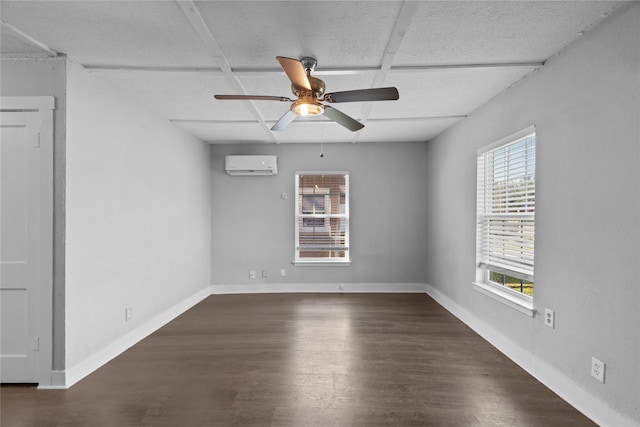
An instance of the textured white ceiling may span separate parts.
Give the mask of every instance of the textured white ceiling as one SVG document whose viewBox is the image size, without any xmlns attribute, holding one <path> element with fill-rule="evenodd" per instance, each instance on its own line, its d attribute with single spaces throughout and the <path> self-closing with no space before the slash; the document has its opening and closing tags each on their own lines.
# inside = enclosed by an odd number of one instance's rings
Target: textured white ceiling
<svg viewBox="0 0 640 427">
<path fill-rule="evenodd" d="M 0 45 L 3 57 L 66 55 L 182 128 L 210 143 L 279 143 L 425 141 L 432 138 L 535 69 L 622 3 L 607 1 L 264 1 L 1 1 L 2 30 Z M 324 117 L 304 121 L 297 119 L 284 131 L 272 132 L 268 129 L 289 109 L 289 103 L 262 101 L 214 101 L 213 94 L 243 94 L 284 96 L 292 98 L 290 83 L 274 58 L 279 55 L 297 58 L 312 56 L 319 60 L 315 76 L 325 80 L 327 92 L 387 86 L 398 87 L 399 101 L 333 104 L 337 109 L 366 124 L 364 129 L 353 133 Z"/>
<path fill-rule="evenodd" d="M 450 2 L 445 1 L 421 2 L 417 8 L 395 60 L 394 65 L 459 64 L 518 62 L 545 60 L 576 38 L 580 32 L 601 19 L 604 15 L 621 3 L 617 2 L 561 1 L 472 1 Z"/>
</svg>

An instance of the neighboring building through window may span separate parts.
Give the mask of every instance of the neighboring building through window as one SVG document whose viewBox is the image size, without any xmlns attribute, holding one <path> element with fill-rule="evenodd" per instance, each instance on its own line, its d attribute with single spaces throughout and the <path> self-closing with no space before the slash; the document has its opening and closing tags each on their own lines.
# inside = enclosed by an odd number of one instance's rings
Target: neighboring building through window
<svg viewBox="0 0 640 427">
<path fill-rule="evenodd" d="M 295 262 L 306 263 L 349 263 L 349 187 L 348 172 L 298 172 L 295 176 L 296 197 L 295 202 Z"/>
<path fill-rule="evenodd" d="M 479 151 L 477 162 L 477 180 L 478 184 L 477 205 L 477 262 L 479 273 L 478 281 L 498 289 L 512 291 L 525 298 L 532 298 L 534 294 L 534 253 L 535 231 L 535 174 L 536 140 L 535 129 L 531 127 Z"/>
</svg>

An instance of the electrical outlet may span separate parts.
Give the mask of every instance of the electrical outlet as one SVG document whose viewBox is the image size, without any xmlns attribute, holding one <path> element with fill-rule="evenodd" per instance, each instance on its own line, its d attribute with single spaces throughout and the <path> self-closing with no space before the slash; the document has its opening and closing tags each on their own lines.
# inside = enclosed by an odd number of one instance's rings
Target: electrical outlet
<svg viewBox="0 0 640 427">
<path fill-rule="evenodd" d="M 132 320 L 132 308 L 128 307 L 126 308 L 125 309 L 125 322 Z"/>
<path fill-rule="evenodd" d="M 591 370 L 591 376 L 602 383 L 604 383 L 605 367 L 605 363 L 598 359 L 594 357 L 592 357 Z"/>
<path fill-rule="evenodd" d="M 280 273 L 281 277 L 285 277 L 286 275 L 286 271 L 283 267 L 280 271 Z"/>
<path fill-rule="evenodd" d="M 555 314 L 553 310 L 547 308 L 546 310 L 545 308 L 545 316 L 544 321 L 546 326 L 548 326 L 553 329 L 555 326 Z"/>
<path fill-rule="evenodd" d="M 256 277 L 256 272 L 255 270 L 251 270 L 249 275 L 250 279 L 255 279 Z"/>
<path fill-rule="evenodd" d="M 267 270 L 262 270 L 262 278 L 265 278 L 266 280 L 267 276 Z"/>
</svg>

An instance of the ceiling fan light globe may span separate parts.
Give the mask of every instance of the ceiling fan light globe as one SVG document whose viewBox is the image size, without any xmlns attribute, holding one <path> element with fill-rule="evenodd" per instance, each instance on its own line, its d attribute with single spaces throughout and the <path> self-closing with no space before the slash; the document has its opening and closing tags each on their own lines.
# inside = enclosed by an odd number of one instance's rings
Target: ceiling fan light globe
<svg viewBox="0 0 640 427">
<path fill-rule="evenodd" d="M 290 109 L 297 115 L 305 117 L 310 116 L 315 116 L 320 115 L 324 113 L 324 107 L 322 104 L 315 102 L 295 102 Z"/>
</svg>

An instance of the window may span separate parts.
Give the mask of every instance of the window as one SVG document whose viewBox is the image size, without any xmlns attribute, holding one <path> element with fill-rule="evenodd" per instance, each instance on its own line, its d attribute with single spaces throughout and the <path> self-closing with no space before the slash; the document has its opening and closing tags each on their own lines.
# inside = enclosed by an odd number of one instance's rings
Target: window
<svg viewBox="0 0 640 427">
<path fill-rule="evenodd" d="M 348 173 L 342 172 L 300 172 L 295 175 L 296 198 L 295 205 L 295 262 L 312 264 L 337 263 L 348 264 L 350 260 L 349 255 L 349 196 Z"/>
<path fill-rule="evenodd" d="M 477 281 L 513 296 L 518 300 L 531 303 L 534 291 L 535 194 L 535 150 L 536 142 L 535 129 L 531 127 L 496 143 L 480 151 L 477 160 L 477 180 L 478 184 L 477 205 L 477 262 L 478 274 Z"/>
<path fill-rule="evenodd" d="M 325 217 L 317 217 L 316 214 L 321 215 L 331 211 L 330 206 L 330 199 L 327 191 L 327 194 L 305 194 L 303 191 L 302 198 L 302 213 L 314 215 L 309 217 L 303 217 L 303 229 L 306 231 L 314 231 L 313 229 L 318 228 L 325 227 Z M 316 189 L 320 191 L 327 189 Z M 313 228 L 312 230 L 306 230 L 309 228 Z"/>
</svg>

